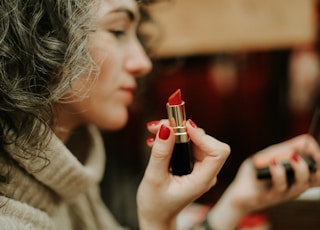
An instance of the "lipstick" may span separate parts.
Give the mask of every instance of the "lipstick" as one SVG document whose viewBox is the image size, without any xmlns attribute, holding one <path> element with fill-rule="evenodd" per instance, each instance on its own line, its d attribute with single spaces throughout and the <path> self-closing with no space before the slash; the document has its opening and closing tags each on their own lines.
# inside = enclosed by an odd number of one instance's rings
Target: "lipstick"
<svg viewBox="0 0 320 230">
<path fill-rule="evenodd" d="M 181 95 L 181 91 L 182 90 L 178 89 L 170 96 L 166 105 L 170 126 L 173 128 L 175 136 L 175 144 L 173 152 L 171 159 L 171 170 L 173 175 L 185 175 L 191 173 L 193 165 L 193 162 L 190 145 L 190 139 L 187 132 L 186 124 L 186 120 L 185 103 L 182 99 Z"/>
</svg>

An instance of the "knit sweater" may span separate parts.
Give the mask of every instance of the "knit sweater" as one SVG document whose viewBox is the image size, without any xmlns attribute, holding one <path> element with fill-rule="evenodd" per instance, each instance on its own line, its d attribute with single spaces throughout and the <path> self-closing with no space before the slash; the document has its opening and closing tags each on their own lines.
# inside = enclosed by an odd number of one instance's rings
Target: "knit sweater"
<svg viewBox="0 0 320 230">
<path fill-rule="evenodd" d="M 0 229 L 5 230 L 25 229 L 80 230 L 100 230 L 109 229 L 113 230 L 124 229 L 119 226 L 101 200 L 99 188 L 99 183 L 102 178 L 105 166 L 105 154 L 103 142 L 99 131 L 93 126 L 89 126 L 76 132 L 72 137 L 66 146 L 60 139 L 53 135 L 45 152 L 41 152 L 36 159 L 29 157 L 22 153 L 20 149 L 13 145 L 6 146 L 6 149 L 17 164 L 12 164 L 8 172 L 8 162 L 0 153 L 0 175 L 9 175 L 9 183 L 0 181 Z"/>
</svg>

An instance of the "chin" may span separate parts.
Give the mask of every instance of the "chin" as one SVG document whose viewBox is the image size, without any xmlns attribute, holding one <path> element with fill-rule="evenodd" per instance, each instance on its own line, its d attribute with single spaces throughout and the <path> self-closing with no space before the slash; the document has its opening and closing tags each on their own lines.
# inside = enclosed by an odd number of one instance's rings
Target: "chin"
<svg viewBox="0 0 320 230">
<path fill-rule="evenodd" d="M 127 120 L 126 122 L 118 123 L 113 123 L 109 129 L 108 127 L 109 130 L 116 131 L 123 129 L 127 124 Z"/>
<path fill-rule="evenodd" d="M 128 113 L 127 110 L 125 114 L 118 115 L 111 117 L 103 119 L 103 122 L 100 124 L 96 124 L 100 127 L 99 128 L 106 130 L 115 131 L 123 129 L 127 124 L 128 122 Z"/>
</svg>

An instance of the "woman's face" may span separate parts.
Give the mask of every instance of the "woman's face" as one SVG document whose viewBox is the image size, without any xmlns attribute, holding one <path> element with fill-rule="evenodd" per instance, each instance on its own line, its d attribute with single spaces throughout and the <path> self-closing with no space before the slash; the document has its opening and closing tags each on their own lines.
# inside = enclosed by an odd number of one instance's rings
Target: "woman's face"
<svg viewBox="0 0 320 230">
<path fill-rule="evenodd" d="M 93 59 L 98 65 L 100 69 L 98 77 L 92 86 L 86 82 L 87 76 L 79 80 L 75 84 L 72 89 L 74 93 L 73 98 L 80 98 L 77 102 L 62 105 L 64 112 L 60 110 L 59 117 L 65 121 L 59 121 L 62 124 L 75 126 L 88 123 L 92 123 L 103 129 L 111 129 L 113 130 L 121 128 L 127 123 L 128 117 L 128 107 L 132 104 L 134 97 L 134 92 L 137 86 L 136 78 L 144 76 L 151 70 L 152 66 L 141 45 L 136 36 L 136 31 L 139 18 L 139 12 L 135 0 L 102 0 L 100 5 L 96 14 L 97 25 L 89 39 L 89 51 Z M 88 92 L 87 84 L 91 87 Z"/>
</svg>

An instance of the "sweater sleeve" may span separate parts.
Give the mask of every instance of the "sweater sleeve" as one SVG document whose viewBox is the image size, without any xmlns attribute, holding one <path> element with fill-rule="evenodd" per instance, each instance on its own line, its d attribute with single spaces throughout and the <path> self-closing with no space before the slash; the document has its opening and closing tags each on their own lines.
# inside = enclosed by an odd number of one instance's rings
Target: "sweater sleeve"
<svg viewBox="0 0 320 230">
<path fill-rule="evenodd" d="M 32 207 L 24 203 L 1 196 L 0 197 L 0 228 L 6 230 L 16 229 L 18 230 L 22 229 L 43 230 L 52 229 L 52 222 L 49 217 L 46 213 L 38 209 Z"/>
<path fill-rule="evenodd" d="M 31 223 L 27 223 L 27 224 L 19 219 L 14 217 L 4 216 L 0 216 L 0 225 L 2 230 L 13 230 L 11 229 L 20 230 L 32 230 L 37 229 Z"/>
</svg>

